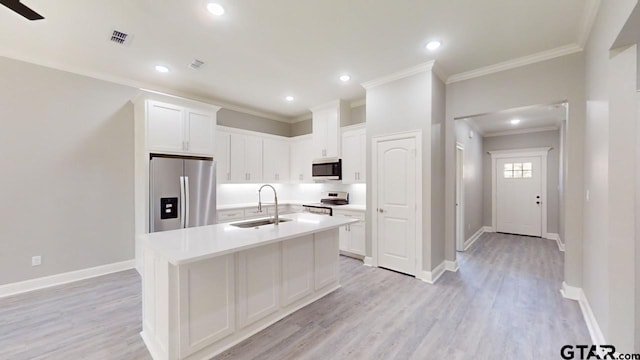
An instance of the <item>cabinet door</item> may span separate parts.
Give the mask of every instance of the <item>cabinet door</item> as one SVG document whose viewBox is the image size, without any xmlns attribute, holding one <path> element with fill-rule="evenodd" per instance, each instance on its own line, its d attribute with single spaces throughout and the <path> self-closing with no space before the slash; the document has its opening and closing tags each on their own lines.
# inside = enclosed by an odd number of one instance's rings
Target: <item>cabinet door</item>
<svg viewBox="0 0 640 360">
<path fill-rule="evenodd" d="M 247 181 L 252 182 L 261 182 L 263 177 L 263 141 L 261 138 L 253 136 L 246 136 L 245 143 L 245 167 L 247 175 Z"/>
<path fill-rule="evenodd" d="M 349 251 L 350 245 L 351 240 L 350 239 L 349 225 L 344 225 L 346 226 L 341 226 L 339 229 L 339 249 L 342 251 Z"/>
<path fill-rule="evenodd" d="M 184 152 L 185 133 L 184 120 L 184 109 L 181 107 L 154 101 L 148 101 L 147 106 L 147 136 L 148 146 L 150 150 L 176 152 Z"/>
<path fill-rule="evenodd" d="M 321 110 L 313 113 L 312 122 L 312 133 L 313 143 L 312 158 L 318 158 L 327 157 L 327 144 L 328 130 L 327 123 L 329 114 L 329 110 Z"/>
<path fill-rule="evenodd" d="M 263 181 L 268 182 L 289 182 L 289 143 L 283 140 L 271 139 L 263 139 Z"/>
<path fill-rule="evenodd" d="M 366 183 L 366 146 L 367 142 L 366 137 L 366 131 L 363 130 L 359 135 L 360 140 L 359 143 L 360 149 L 359 156 L 359 165 L 357 170 L 358 174 L 357 179 L 359 183 Z"/>
<path fill-rule="evenodd" d="M 253 323 L 271 314 L 279 309 L 280 305 L 280 244 L 278 243 L 243 251 L 238 254 L 238 312 L 239 328 L 243 327 Z"/>
<path fill-rule="evenodd" d="M 226 183 L 230 182 L 231 178 L 230 167 L 229 168 L 230 160 L 229 158 L 230 154 L 230 136 L 228 133 L 220 132 L 216 132 L 215 139 L 215 147 L 214 160 L 216 160 L 216 171 L 218 182 L 219 184 Z"/>
<path fill-rule="evenodd" d="M 310 149 L 312 140 L 310 139 L 298 139 L 290 143 L 290 178 L 291 182 L 297 183 L 310 182 L 311 166 L 311 159 L 312 149 Z"/>
<path fill-rule="evenodd" d="M 246 138 L 244 135 L 234 134 L 230 134 L 229 137 L 230 146 L 229 159 L 229 163 L 230 183 L 239 183 L 248 181 L 248 176 L 247 176 L 245 160 Z"/>
<path fill-rule="evenodd" d="M 361 146 L 360 145 L 360 136 L 358 132 L 352 131 L 344 133 L 342 137 L 342 182 L 346 184 L 358 183 L 358 176 L 359 167 Z"/>
<path fill-rule="evenodd" d="M 179 281 L 180 287 L 179 304 L 180 358 L 184 358 L 193 353 L 206 347 L 227 336 L 235 331 L 235 254 L 231 254 L 185 265 L 179 267 Z"/>
<path fill-rule="evenodd" d="M 187 110 L 186 119 L 186 127 L 188 135 L 187 140 L 187 149 L 189 153 L 210 155 L 214 153 L 214 128 L 215 126 L 214 119 L 211 114 L 202 113 L 190 110 Z"/>
<path fill-rule="evenodd" d="M 340 127 L 338 113 L 338 109 L 332 109 L 327 111 L 326 124 L 326 157 L 340 157 Z"/>
<path fill-rule="evenodd" d="M 282 242 L 282 302 L 283 306 L 289 305 L 296 301 L 301 299 L 312 293 L 314 288 L 314 262 L 309 260 L 314 257 L 314 235 L 307 236 L 288 241 Z"/>
<path fill-rule="evenodd" d="M 348 248 L 349 252 L 360 255 L 365 256 L 365 230 L 363 217 L 360 217 L 360 222 L 349 225 L 350 233 Z"/>
</svg>

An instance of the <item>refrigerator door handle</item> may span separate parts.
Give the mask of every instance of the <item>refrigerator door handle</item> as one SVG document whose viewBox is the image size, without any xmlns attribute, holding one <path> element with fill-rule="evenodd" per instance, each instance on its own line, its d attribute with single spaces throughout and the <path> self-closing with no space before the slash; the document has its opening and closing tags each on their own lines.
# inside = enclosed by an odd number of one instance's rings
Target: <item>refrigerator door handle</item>
<svg viewBox="0 0 640 360">
<path fill-rule="evenodd" d="M 179 177 L 180 181 L 180 226 L 181 228 L 185 228 L 186 221 L 186 207 L 185 186 L 185 179 L 184 175 Z"/>
<path fill-rule="evenodd" d="M 190 221 L 189 223 L 190 212 L 189 214 L 190 202 L 190 196 L 189 191 L 190 187 L 189 182 L 189 178 L 188 176 L 184 176 L 184 180 L 185 198 L 184 196 L 185 202 L 185 209 L 184 224 L 184 228 L 185 228 L 189 227 Z"/>
</svg>

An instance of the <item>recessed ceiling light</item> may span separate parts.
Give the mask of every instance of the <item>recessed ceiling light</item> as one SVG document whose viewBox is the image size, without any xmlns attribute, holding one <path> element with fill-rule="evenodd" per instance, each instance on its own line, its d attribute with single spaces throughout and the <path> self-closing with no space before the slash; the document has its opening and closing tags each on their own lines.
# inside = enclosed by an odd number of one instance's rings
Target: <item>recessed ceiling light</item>
<svg viewBox="0 0 640 360">
<path fill-rule="evenodd" d="M 290 102 L 294 101 L 294 97 L 292 96 L 286 96 L 285 99 L 286 101 Z"/>
<path fill-rule="evenodd" d="M 207 4 L 207 10 L 212 14 L 218 16 L 222 16 L 225 12 L 224 8 L 219 4 L 211 2 Z"/>
<path fill-rule="evenodd" d="M 167 73 L 169 72 L 169 68 L 165 66 L 161 65 L 156 65 L 155 68 L 155 70 L 161 73 Z"/>
<path fill-rule="evenodd" d="M 520 123 L 522 121 L 519 119 L 513 119 L 509 122 L 513 125 L 516 125 Z"/>
<path fill-rule="evenodd" d="M 433 51 L 437 49 L 441 46 L 441 42 L 436 40 L 432 41 L 430 41 L 426 46 L 427 49 L 431 51 Z"/>
<path fill-rule="evenodd" d="M 345 74 L 343 76 L 342 74 L 339 78 L 342 82 L 346 82 L 350 80 L 352 78 L 349 75 Z"/>
</svg>

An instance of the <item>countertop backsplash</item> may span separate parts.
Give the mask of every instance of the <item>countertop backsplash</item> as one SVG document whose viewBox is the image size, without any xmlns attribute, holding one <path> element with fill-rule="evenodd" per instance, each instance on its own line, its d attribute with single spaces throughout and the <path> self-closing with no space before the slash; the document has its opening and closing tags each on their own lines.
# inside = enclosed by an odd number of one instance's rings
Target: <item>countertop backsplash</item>
<svg viewBox="0 0 640 360">
<path fill-rule="evenodd" d="M 279 201 L 284 201 L 319 202 L 322 192 L 333 191 L 347 191 L 350 195 L 350 204 L 366 205 L 366 184 L 357 184 L 349 185 L 337 183 L 328 183 L 296 184 L 272 184 L 276 189 L 278 193 Z M 257 203 L 258 199 L 258 189 L 264 184 L 260 183 L 258 184 L 222 184 L 218 185 L 217 200 L 217 205 L 230 205 L 244 203 Z M 264 189 L 262 193 L 262 198 L 264 202 L 273 202 L 273 197 L 271 189 Z"/>
</svg>

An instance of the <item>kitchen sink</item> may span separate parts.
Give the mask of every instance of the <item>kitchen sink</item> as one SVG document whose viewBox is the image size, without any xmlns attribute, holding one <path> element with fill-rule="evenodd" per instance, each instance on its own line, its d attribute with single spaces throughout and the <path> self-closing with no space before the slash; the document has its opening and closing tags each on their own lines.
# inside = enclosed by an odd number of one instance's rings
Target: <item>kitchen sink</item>
<svg viewBox="0 0 640 360">
<path fill-rule="evenodd" d="M 262 219 L 247 221 L 239 222 L 230 224 L 230 225 L 242 228 L 253 228 L 261 226 L 273 224 L 275 223 L 275 219 L 271 218 L 267 219 Z M 280 217 L 279 222 L 286 222 L 291 221 L 293 220 L 285 218 L 281 218 Z"/>
</svg>

